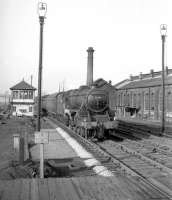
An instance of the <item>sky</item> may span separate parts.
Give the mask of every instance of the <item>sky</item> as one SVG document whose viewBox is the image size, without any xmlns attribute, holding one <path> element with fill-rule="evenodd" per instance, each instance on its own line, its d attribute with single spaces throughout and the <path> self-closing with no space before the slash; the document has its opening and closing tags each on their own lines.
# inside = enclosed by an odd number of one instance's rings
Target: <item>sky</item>
<svg viewBox="0 0 172 200">
<path fill-rule="evenodd" d="M 167 67 L 172 68 L 172 22 L 172 11 L 171 13 L 172 4 L 172 0 L 61 0 L 44 0 L 47 4 L 47 13 L 44 26 L 43 59 L 43 71 L 42 88 L 43 94 L 53 93 L 59 91 L 59 84 L 62 90 L 64 84 L 65 90 L 77 88 L 81 85 L 86 84 L 87 56 L 86 50 L 90 47 L 94 47 L 94 80 L 102 78 L 115 84 L 125 79 L 129 78 L 130 74 L 137 75 L 141 72 L 144 73 L 149 73 L 152 68 L 155 71 L 161 71 L 161 47 L 160 24 L 167 24 L 168 28 L 167 32 L 165 58 Z M 0 13 L 0 22 L 1 26 L 0 37 L 0 94 L 4 93 L 23 79 L 30 84 L 31 78 L 33 74 L 33 86 L 37 87 L 38 68 L 39 58 L 39 22 L 37 10 L 38 0 L 1 0 Z"/>
</svg>

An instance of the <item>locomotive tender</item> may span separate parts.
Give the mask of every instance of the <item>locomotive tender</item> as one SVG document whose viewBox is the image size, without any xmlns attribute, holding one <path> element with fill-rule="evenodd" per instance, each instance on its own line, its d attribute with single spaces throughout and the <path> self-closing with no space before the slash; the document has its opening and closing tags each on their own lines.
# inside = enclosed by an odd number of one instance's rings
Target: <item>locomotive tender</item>
<svg viewBox="0 0 172 200">
<path fill-rule="evenodd" d="M 43 111 L 63 122 L 70 127 L 75 130 L 75 132 L 86 138 L 97 138 L 99 139 L 104 138 L 105 134 L 113 132 L 116 126 L 116 122 L 114 120 L 114 116 L 115 116 L 114 112 L 110 109 L 109 102 L 109 95 L 106 90 L 101 88 L 97 85 L 93 85 L 91 86 L 82 86 L 78 89 L 53 94 L 42 97 L 42 107 Z"/>
</svg>

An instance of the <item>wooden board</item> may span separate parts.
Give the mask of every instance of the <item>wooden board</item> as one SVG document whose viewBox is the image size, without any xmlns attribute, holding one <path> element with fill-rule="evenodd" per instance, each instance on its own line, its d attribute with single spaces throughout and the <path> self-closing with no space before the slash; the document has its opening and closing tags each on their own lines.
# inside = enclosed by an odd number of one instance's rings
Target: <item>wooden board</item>
<svg viewBox="0 0 172 200">
<path fill-rule="evenodd" d="M 20 179 L 12 181 L 0 181 L 0 196 L 3 200 L 7 199 L 12 200 L 51 200 L 78 200 L 82 199 L 86 200 L 90 200 L 94 199 L 99 200 L 124 200 L 128 199 L 137 200 L 147 200 L 154 199 L 163 200 L 167 200 L 167 198 L 159 192 L 141 180 L 137 178 L 127 178 L 120 175 L 116 177 L 103 177 L 99 176 L 93 177 L 68 178 L 64 178 L 34 179 Z"/>
<path fill-rule="evenodd" d="M 37 144 L 41 144 L 39 143 L 44 144 L 49 143 L 49 133 L 47 132 L 36 132 L 34 133 L 35 139 L 35 143 Z"/>
<path fill-rule="evenodd" d="M 21 188 L 20 199 L 22 199 L 29 200 L 30 198 L 30 183 L 29 179 L 21 179 Z"/>
<path fill-rule="evenodd" d="M 38 185 L 39 195 L 39 199 L 44 200 L 49 200 L 49 193 L 48 180 L 46 179 L 38 179 Z"/>
</svg>

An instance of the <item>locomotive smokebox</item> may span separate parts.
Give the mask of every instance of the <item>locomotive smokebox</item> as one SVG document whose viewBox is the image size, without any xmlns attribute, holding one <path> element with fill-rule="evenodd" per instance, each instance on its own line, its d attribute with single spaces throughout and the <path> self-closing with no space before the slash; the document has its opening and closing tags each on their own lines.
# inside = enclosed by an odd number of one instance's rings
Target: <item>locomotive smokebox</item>
<svg viewBox="0 0 172 200">
<path fill-rule="evenodd" d="M 90 46 L 87 50 L 88 54 L 87 67 L 87 85 L 90 86 L 92 85 L 93 81 L 93 57 L 94 49 L 91 47 Z"/>
</svg>

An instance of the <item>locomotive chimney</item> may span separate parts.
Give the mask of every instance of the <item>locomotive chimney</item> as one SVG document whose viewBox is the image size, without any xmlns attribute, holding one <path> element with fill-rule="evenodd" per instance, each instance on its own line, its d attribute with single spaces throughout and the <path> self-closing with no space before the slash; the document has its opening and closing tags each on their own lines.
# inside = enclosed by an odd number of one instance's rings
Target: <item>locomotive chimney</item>
<svg viewBox="0 0 172 200">
<path fill-rule="evenodd" d="M 87 67 L 87 85 L 90 86 L 91 86 L 91 85 L 93 82 L 93 57 L 94 49 L 91 47 L 90 46 L 87 50 L 88 54 Z"/>
</svg>

